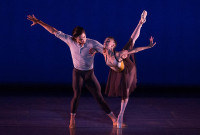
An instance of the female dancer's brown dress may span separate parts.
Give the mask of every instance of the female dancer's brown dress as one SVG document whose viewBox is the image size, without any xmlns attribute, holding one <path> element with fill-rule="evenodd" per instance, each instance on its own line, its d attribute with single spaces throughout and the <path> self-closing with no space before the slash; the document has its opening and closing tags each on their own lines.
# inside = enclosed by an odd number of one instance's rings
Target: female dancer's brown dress
<svg viewBox="0 0 200 135">
<path fill-rule="evenodd" d="M 109 73 L 106 87 L 105 94 L 109 96 L 121 96 L 123 100 L 124 99 L 128 98 L 128 97 L 132 91 L 133 92 L 136 87 L 137 79 L 136 70 L 136 66 L 135 61 L 134 54 L 130 54 L 132 55 L 128 55 L 129 56 L 125 59 L 123 59 L 123 60 L 125 67 L 123 71 L 119 72 L 113 71 L 115 70 L 110 69 Z M 125 45 L 123 49 L 126 50 L 132 49 L 134 45 L 135 44 L 131 41 L 133 40 L 131 38 L 126 45 Z M 127 93 L 127 89 L 129 88 L 129 93 Z M 131 58 L 129 57 L 131 56 Z M 132 58 L 132 60 L 130 59 Z"/>
</svg>

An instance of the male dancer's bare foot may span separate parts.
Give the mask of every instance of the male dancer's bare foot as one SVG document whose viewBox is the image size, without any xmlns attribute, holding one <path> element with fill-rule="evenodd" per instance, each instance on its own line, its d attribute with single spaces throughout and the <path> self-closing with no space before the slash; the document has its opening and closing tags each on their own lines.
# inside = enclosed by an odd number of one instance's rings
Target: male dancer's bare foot
<svg viewBox="0 0 200 135">
<path fill-rule="evenodd" d="M 117 119 L 113 112 L 109 113 L 111 114 L 107 114 L 111 119 L 113 123 L 113 126 L 117 126 Z"/>
<path fill-rule="evenodd" d="M 146 21 L 147 13 L 148 12 L 144 10 L 141 15 L 140 24 L 144 24 Z"/>
</svg>

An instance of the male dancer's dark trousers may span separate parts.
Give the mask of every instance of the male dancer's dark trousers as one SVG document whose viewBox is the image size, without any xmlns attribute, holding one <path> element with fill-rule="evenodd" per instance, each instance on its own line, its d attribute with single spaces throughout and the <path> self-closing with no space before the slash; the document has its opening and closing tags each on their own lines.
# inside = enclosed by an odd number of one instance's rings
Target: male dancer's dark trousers
<svg viewBox="0 0 200 135">
<path fill-rule="evenodd" d="M 94 69 L 85 71 L 79 70 L 74 68 L 73 70 L 72 85 L 74 93 L 74 96 L 71 102 L 71 113 L 76 113 L 77 111 L 78 104 L 82 89 L 84 83 L 86 87 L 94 97 L 97 101 L 103 110 L 104 110 L 108 115 L 111 111 L 104 99 L 101 93 L 101 88 L 99 83 L 95 75 L 94 74 Z"/>
</svg>

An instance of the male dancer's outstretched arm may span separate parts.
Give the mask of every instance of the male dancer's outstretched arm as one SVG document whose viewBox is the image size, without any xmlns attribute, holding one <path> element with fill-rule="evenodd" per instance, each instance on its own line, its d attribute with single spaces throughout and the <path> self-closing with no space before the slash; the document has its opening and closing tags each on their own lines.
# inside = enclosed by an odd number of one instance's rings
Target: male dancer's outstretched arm
<svg viewBox="0 0 200 135">
<path fill-rule="evenodd" d="M 37 24 L 41 25 L 42 27 L 46 29 L 49 33 L 54 34 L 57 38 L 58 35 L 56 34 L 59 34 L 59 37 L 58 38 L 65 42 L 68 46 L 70 45 L 69 42 L 69 38 L 66 38 L 71 36 L 65 34 L 60 31 L 59 31 L 55 28 L 49 25 L 38 19 L 33 15 L 31 15 L 33 16 L 29 15 L 28 14 L 27 19 L 33 22 L 31 26 L 33 26 Z"/>
<path fill-rule="evenodd" d="M 31 25 L 32 26 L 36 25 L 37 24 L 41 25 L 43 28 L 44 28 L 50 33 L 55 35 L 58 31 L 58 30 L 51 26 L 45 23 L 38 19 L 33 15 L 31 15 L 33 16 L 29 15 L 28 14 L 27 19 L 33 22 Z"/>
</svg>

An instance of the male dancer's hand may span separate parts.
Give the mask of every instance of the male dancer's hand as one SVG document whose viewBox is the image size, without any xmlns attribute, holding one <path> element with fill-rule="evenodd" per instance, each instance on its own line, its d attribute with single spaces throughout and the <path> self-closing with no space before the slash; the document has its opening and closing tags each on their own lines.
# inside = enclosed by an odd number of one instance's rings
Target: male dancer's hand
<svg viewBox="0 0 200 135">
<path fill-rule="evenodd" d="M 97 53 L 96 49 L 92 48 L 89 49 L 89 53 L 92 57 L 93 56 Z"/>
<path fill-rule="evenodd" d="M 33 22 L 31 25 L 32 26 L 36 25 L 37 24 L 39 20 L 33 15 L 31 15 L 33 16 L 29 15 L 28 14 L 27 19 Z"/>
</svg>

